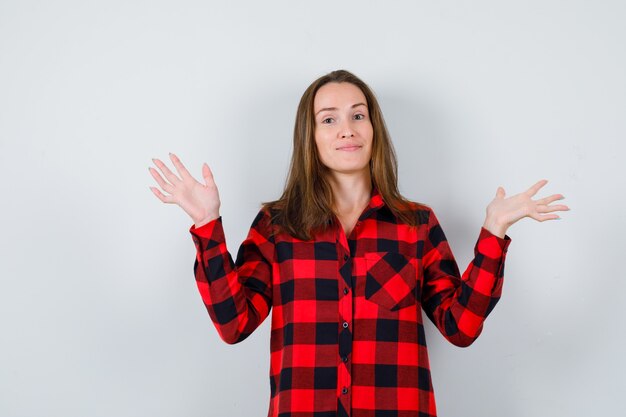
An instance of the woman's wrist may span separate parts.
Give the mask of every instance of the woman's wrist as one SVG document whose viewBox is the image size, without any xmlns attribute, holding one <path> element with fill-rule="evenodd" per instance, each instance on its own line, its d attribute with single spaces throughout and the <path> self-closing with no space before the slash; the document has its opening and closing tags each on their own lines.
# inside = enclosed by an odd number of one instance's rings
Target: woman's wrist
<svg viewBox="0 0 626 417">
<path fill-rule="evenodd" d="M 488 216 L 485 221 L 482 227 L 492 233 L 492 234 L 501 238 L 504 238 L 508 227 L 496 219 Z"/>
<path fill-rule="evenodd" d="M 201 220 L 196 221 L 195 219 L 194 221 L 195 227 L 198 228 L 211 222 L 215 220 L 220 217 L 219 213 L 218 213 L 208 216 Z"/>
</svg>

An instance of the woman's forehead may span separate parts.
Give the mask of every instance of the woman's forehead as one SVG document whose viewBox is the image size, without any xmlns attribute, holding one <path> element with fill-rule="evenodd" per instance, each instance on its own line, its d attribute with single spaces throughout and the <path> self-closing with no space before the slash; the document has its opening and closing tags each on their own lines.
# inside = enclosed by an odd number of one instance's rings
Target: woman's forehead
<svg viewBox="0 0 626 417">
<path fill-rule="evenodd" d="M 315 96 L 314 103 L 314 108 L 315 112 L 325 108 L 334 108 L 349 107 L 359 103 L 367 105 L 365 96 L 359 87 L 351 83 L 345 82 L 340 83 L 332 82 L 320 87 Z"/>
</svg>

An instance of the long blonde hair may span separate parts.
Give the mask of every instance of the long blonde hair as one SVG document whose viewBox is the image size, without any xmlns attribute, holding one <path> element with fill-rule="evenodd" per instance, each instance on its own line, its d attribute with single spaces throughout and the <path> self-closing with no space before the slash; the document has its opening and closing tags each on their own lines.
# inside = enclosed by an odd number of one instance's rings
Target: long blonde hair
<svg viewBox="0 0 626 417">
<path fill-rule="evenodd" d="M 333 82 L 339 83 L 346 82 L 353 84 L 361 90 L 366 98 L 373 130 L 372 156 L 370 162 L 370 171 L 373 187 L 376 187 L 383 200 L 395 216 L 410 226 L 416 226 L 415 204 L 404 198 L 399 192 L 397 182 L 397 158 L 385 124 L 381 109 L 373 92 L 360 78 L 345 70 L 335 70 L 317 79 L 307 88 L 302 96 L 297 109 L 294 131 L 292 156 L 288 175 L 282 196 L 277 200 L 263 203 L 263 207 L 272 212 L 272 222 L 280 227 L 296 238 L 303 240 L 311 240 L 314 230 L 324 230 L 333 218 L 333 193 L 327 178 L 328 168 L 321 163 L 315 141 L 314 100 L 317 92 L 323 85 Z"/>
</svg>

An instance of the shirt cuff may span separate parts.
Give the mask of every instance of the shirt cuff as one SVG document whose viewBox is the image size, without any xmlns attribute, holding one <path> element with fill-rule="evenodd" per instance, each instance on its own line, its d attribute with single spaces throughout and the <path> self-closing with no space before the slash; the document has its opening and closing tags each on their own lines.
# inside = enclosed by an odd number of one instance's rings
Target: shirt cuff
<svg viewBox="0 0 626 417">
<path fill-rule="evenodd" d="M 225 236 L 222 222 L 222 218 L 221 216 L 197 228 L 193 224 L 189 230 L 198 251 L 209 257 L 217 256 L 219 254 L 226 251 L 225 242 Z"/>
<path fill-rule="evenodd" d="M 215 228 L 222 228 L 222 218 L 221 216 L 201 226 L 196 228 L 194 223 L 189 229 L 190 233 L 195 236 L 209 239 L 213 236 L 216 231 Z"/>
<path fill-rule="evenodd" d="M 511 242 L 511 238 L 505 234 L 504 238 L 495 235 L 485 228 L 481 226 L 481 229 L 478 240 L 478 246 L 479 252 L 483 253 L 492 258 L 496 258 L 500 257 L 504 253 L 506 253 Z"/>
</svg>

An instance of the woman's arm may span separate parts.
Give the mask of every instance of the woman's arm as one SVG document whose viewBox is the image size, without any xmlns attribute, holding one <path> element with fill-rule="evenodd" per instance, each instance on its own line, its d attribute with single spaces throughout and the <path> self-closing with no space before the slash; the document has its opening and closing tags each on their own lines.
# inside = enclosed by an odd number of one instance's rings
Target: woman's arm
<svg viewBox="0 0 626 417">
<path fill-rule="evenodd" d="M 248 337 L 264 320 L 268 316 L 272 303 L 272 267 L 275 257 L 274 239 L 270 237 L 270 219 L 267 213 L 260 211 L 252 224 L 246 240 L 240 246 L 236 261 L 233 261 L 226 245 L 221 217 L 197 228 L 193 224 L 190 229 L 197 250 L 194 273 L 198 289 L 207 310 L 221 338 L 229 344 L 237 343 Z"/>
<path fill-rule="evenodd" d="M 155 187 L 149 187 L 162 202 L 179 205 L 191 218 L 194 222 L 190 229 L 197 250 L 194 272 L 199 291 L 210 316 L 221 338 L 228 343 L 236 343 L 243 340 L 256 329 L 268 315 L 272 302 L 272 265 L 274 258 L 273 238 L 270 238 L 270 221 L 263 211 L 259 212 L 251 227 L 247 238 L 242 244 L 238 252 L 237 261 L 233 262 L 232 257 L 227 248 L 219 210 L 220 203 L 218 190 L 211 171 L 206 163 L 202 166 L 203 185 L 194 179 L 176 155 L 170 153 L 170 157 L 179 175 L 173 174 L 164 163 L 157 159 L 152 159 L 162 173 L 165 179 L 153 168 L 148 168 L 151 174 L 167 195 L 165 195 Z"/>
<path fill-rule="evenodd" d="M 461 275 L 451 249 L 437 218 L 431 209 L 429 216 L 427 234 L 424 243 L 422 297 L 422 306 L 426 314 L 446 339 L 459 347 L 469 346 L 481 333 L 484 321 L 500 298 L 501 293 L 506 251 L 511 241 L 508 236 L 501 238 L 492 234 L 489 230 L 482 227 L 474 251 L 475 256 L 462 275 Z"/>
<path fill-rule="evenodd" d="M 447 339 L 458 346 L 469 346 L 482 332 L 483 322 L 501 297 L 506 252 L 511 240 L 505 233 L 510 226 L 525 216 L 541 222 L 560 218 L 555 214 L 544 214 L 556 211 L 570 210 L 566 205 L 549 206 L 554 201 L 563 199 L 563 195 L 557 194 L 534 201 L 531 199 L 548 180 L 541 180 L 524 192 L 505 199 L 504 188 L 499 187 L 493 201 L 488 205 L 486 218 L 474 248 L 474 258 L 462 275 L 461 275 L 444 233 L 434 213 L 429 213 L 428 230 L 424 245 L 423 268 L 422 305 L 427 315 Z"/>
</svg>

